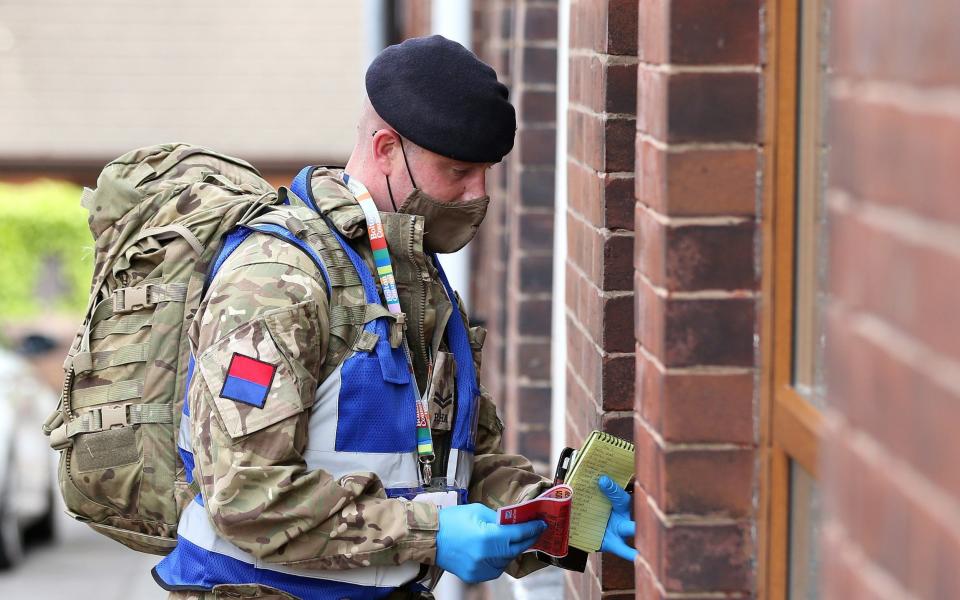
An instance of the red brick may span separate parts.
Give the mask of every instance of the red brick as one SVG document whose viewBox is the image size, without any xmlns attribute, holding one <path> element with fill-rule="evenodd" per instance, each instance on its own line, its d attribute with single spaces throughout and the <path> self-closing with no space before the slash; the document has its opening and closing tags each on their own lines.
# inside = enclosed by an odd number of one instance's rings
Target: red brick
<svg viewBox="0 0 960 600">
<path fill-rule="evenodd" d="M 960 406 L 956 393 L 943 387 L 897 357 L 894 344 L 866 339 L 851 329 L 851 314 L 843 311 L 833 311 L 828 324 L 827 364 L 837 365 L 827 373 L 830 404 L 844 413 L 854 426 L 881 440 L 896 455 L 924 476 L 935 482 L 953 497 L 960 500 L 960 475 L 952 457 L 960 453 L 960 441 L 956 434 L 956 424 L 960 419 Z"/>
<path fill-rule="evenodd" d="M 552 166 L 548 167 L 522 167 L 514 170 L 519 192 L 519 202 L 525 207 L 538 207 L 553 208 L 555 200 L 555 172 Z"/>
<path fill-rule="evenodd" d="M 706 3 L 699 0 L 670 0 L 670 62 L 676 64 L 756 64 L 759 59 L 760 15 L 759 0 L 716 0 Z"/>
<path fill-rule="evenodd" d="M 895 0 L 848 0 L 832 6 L 834 33 L 831 37 L 833 63 L 839 74 L 863 78 L 903 81 L 928 86 L 957 84 L 960 80 L 960 38 L 957 34 L 957 24 L 960 20 L 960 4 L 947 0 L 925 2 L 922 10 L 915 10 L 916 6 Z"/>
<path fill-rule="evenodd" d="M 755 73 L 691 73 L 681 72 L 668 76 L 667 141 L 674 143 L 683 142 L 758 142 L 759 122 L 758 114 L 759 76 Z"/>
<path fill-rule="evenodd" d="M 636 356 L 637 363 L 636 370 L 637 408 L 647 422 L 667 441 L 681 443 L 733 443 L 748 444 L 754 442 L 754 374 L 750 372 L 730 374 L 694 373 L 677 373 L 665 374 L 638 350 Z"/>
<path fill-rule="evenodd" d="M 638 481 L 666 514 L 681 513 L 739 518 L 752 516 L 754 510 L 753 505 L 755 452 L 752 448 L 721 449 L 694 449 L 679 447 L 663 448 L 656 443 L 647 428 L 638 420 L 634 429 L 638 446 L 638 461 L 642 466 L 637 470 Z"/>
<path fill-rule="evenodd" d="M 571 4 L 570 27 L 570 39 L 571 49 L 587 49 L 609 54 L 635 56 L 637 47 L 637 0 L 577 0 Z"/>
<path fill-rule="evenodd" d="M 522 89 L 516 102 L 518 120 L 525 123 L 544 124 L 553 124 L 556 120 L 556 93 L 552 91 L 530 90 Z"/>
<path fill-rule="evenodd" d="M 518 441 L 517 448 L 517 452 L 531 460 L 543 462 L 548 461 L 550 456 L 550 433 L 548 429 L 541 431 L 529 431 L 519 432 L 517 437 Z"/>
<path fill-rule="evenodd" d="M 601 589 L 605 591 L 608 590 L 629 590 L 634 588 L 634 570 L 633 563 L 608 553 L 594 555 L 599 565 L 599 570 L 601 577 Z"/>
<path fill-rule="evenodd" d="M 696 365 L 735 366 L 754 366 L 753 342 L 755 321 L 755 301 L 751 298 L 703 299 L 665 299 L 660 297 L 648 285 L 639 283 L 636 296 L 637 300 L 636 320 L 643 346 L 667 367 L 682 367 Z"/>
<path fill-rule="evenodd" d="M 867 558 L 920 598 L 950 598 L 960 591 L 960 572 L 957 568 L 957 558 L 960 554 L 960 541 L 949 532 L 953 529 L 944 521 L 953 517 L 935 509 L 933 501 L 906 489 L 891 478 L 892 473 L 901 468 L 884 456 L 872 453 L 869 448 L 854 449 L 851 445 L 853 431 L 841 428 L 830 432 L 826 447 L 824 483 L 825 509 L 848 531 L 851 542 L 861 547 Z"/>
<path fill-rule="evenodd" d="M 670 39 L 668 34 L 670 9 L 670 0 L 649 0 L 640 4 L 638 17 L 639 23 L 639 36 L 638 57 L 642 62 L 654 64 L 670 63 L 669 48 Z"/>
<path fill-rule="evenodd" d="M 831 186 L 843 189 L 855 196 L 892 207 L 903 208 L 928 218 L 960 224 L 960 202 L 956 202 L 956 190 L 960 188 L 960 169 L 956 168 L 956 157 L 960 155 L 960 119 L 935 114 L 909 113 L 895 107 L 861 99 L 833 97 L 830 106 L 833 146 L 830 153 L 829 175 Z"/>
<path fill-rule="evenodd" d="M 552 291 L 552 256 L 532 256 L 528 255 L 519 258 L 518 281 L 520 291 L 524 293 L 544 293 Z"/>
<path fill-rule="evenodd" d="M 575 423 L 584 436 L 590 431 L 601 427 L 600 409 L 594 401 L 591 392 L 585 389 L 572 375 L 572 370 L 568 370 L 567 391 L 568 395 L 567 402 L 567 415 L 570 420 Z"/>
<path fill-rule="evenodd" d="M 634 431 L 633 415 L 628 416 L 621 414 L 608 412 L 603 415 L 601 423 L 601 430 L 626 440 L 630 442 L 634 442 Z"/>
<path fill-rule="evenodd" d="M 633 208 L 634 204 L 633 191 L 634 185 L 632 177 L 616 176 L 597 172 L 573 162 L 568 162 L 568 195 L 569 209 L 575 211 L 596 228 L 621 229 L 633 230 L 634 225 Z"/>
<path fill-rule="evenodd" d="M 637 97 L 636 124 L 639 131 L 659 140 L 666 141 L 667 136 L 668 96 L 668 76 L 663 72 L 641 65 L 638 69 L 637 81 L 638 91 Z"/>
<path fill-rule="evenodd" d="M 549 387 L 530 385 L 520 385 L 517 387 L 518 407 L 518 416 L 521 421 L 527 423 L 539 423 L 548 422 L 551 411 L 551 391 Z"/>
<path fill-rule="evenodd" d="M 524 164 L 530 166 L 551 166 L 555 164 L 556 156 L 556 130 L 552 127 L 546 128 L 521 128 L 517 136 L 519 159 Z"/>
<path fill-rule="evenodd" d="M 830 290 L 852 310 L 868 312 L 885 320 L 933 350 L 960 362 L 960 329 L 956 325 L 957 306 L 960 302 L 960 289 L 955 283 L 960 274 L 960 260 L 951 248 L 940 251 L 936 248 L 903 239 L 860 218 L 860 210 L 847 212 L 831 211 L 828 217 L 831 223 L 831 242 L 829 246 Z M 926 237 L 930 245 L 937 237 L 932 234 Z"/>
<path fill-rule="evenodd" d="M 636 196 L 642 202 L 662 214 L 676 216 L 749 215 L 755 213 L 758 185 L 759 152 L 754 149 L 665 151 L 638 137 L 636 155 Z"/>
<path fill-rule="evenodd" d="M 656 219 L 642 204 L 637 204 L 636 221 L 640 228 L 639 241 L 636 247 L 638 262 L 637 266 L 653 284 L 672 291 L 725 290 L 754 289 L 758 283 L 755 271 L 754 223 L 750 222 L 731 225 L 683 225 L 675 226 L 667 225 Z"/>
<path fill-rule="evenodd" d="M 570 102 L 582 104 L 595 113 L 607 112 L 633 114 L 636 109 L 637 77 L 637 65 L 612 62 L 609 57 L 602 55 L 575 56 L 570 59 L 569 71 L 570 83 Z"/>
<path fill-rule="evenodd" d="M 633 271 L 632 257 L 633 249 L 633 236 L 614 233 L 608 230 L 597 230 L 576 218 L 568 217 L 568 255 L 573 263 L 583 270 L 589 279 L 605 291 L 632 290 L 631 278 Z"/>
<path fill-rule="evenodd" d="M 712 72 L 682 72 L 670 74 L 641 66 L 638 71 L 638 92 L 637 125 L 639 130 L 657 139 L 670 143 L 693 142 L 757 142 L 759 129 L 758 107 L 759 79 L 757 73 L 743 72 L 716 73 Z"/>
<path fill-rule="evenodd" d="M 632 118 L 589 114 L 573 108 L 568 114 L 568 150 L 570 155 L 594 170 L 607 172 L 632 171 L 634 164 L 634 147 L 635 123 Z"/>
<path fill-rule="evenodd" d="M 526 212 L 519 214 L 516 218 L 515 238 L 518 248 L 525 250 L 540 250 L 553 253 L 553 231 L 554 221 L 553 214 L 541 212 L 534 213 Z"/>
<path fill-rule="evenodd" d="M 514 345 L 517 364 L 516 372 L 518 376 L 534 380 L 550 380 L 550 341 L 515 341 Z"/>
<path fill-rule="evenodd" d="M 536 300 L 526 299 L 520 301 L 516 308 L 518 317 L 516 321 L 517 333 L 522 336 L 549 336 L 551 332 L 552 300 Z"/>
<path fill-rule="evenodd" d="M 537 6 L 523 6 L 524 32 L 524 39 L 529 40 L 554 40 L 557 38 L 558 16 L 556 6 L 535 5 Z"/>
<path fill-rule="evenodd" d="M 749 592 L 752 588 L 752 567 L 755 549 L 752 543 L 751 527 L 748 523 L 723 525 L 703 525 L 691 523 L 677 523 L 670 527 L 666 527 L 647 504 L 642 491 L 635 491 L 636 500 L 635 504 L 637 527 L 637 545 L 653 569 L 656 576 L 668 592 Z"/>
<path fill-rule="evenodd" d="M 523 73 L 522 78 L 524 83 L 547 84 L 555 84 L 557 73 L 557 53 L 556 48 L 534 47 L 523 47 L 522 52 L 522 63 Z"/>
</svg>

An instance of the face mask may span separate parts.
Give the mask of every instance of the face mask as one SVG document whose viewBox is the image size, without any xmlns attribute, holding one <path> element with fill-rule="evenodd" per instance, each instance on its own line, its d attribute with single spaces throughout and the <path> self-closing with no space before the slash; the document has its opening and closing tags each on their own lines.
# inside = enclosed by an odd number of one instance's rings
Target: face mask
<svg viewBox="0 0 960 600">
<path fill-rule="evenodd" d="M 489 195 L 466 201 L 451 203 L 439 202 L 416 187 L 403 203 L 397 212 L 407 214 L 422 216 L 424 220 L 424 230 L 423 245 L 426 252 L 449 253 L 458 251 L 473 239 L 486 213 L 489 202 Z"/>
<path fill-rule="evenodd" d="M 397 210 L 388 178 L 387 183 L 390 198 L 396 212 L 424 217 L 424 231 L 423 244 L 426 252 L 451 253 L 461 249 L 472 240 L 485 216 L 489 202 L 489 196 L 458 202 L 440 202 L 417 187 L 409 167 L 401 138 L 401 149 L 409 176 L 414 188 Z"/>
</svg>

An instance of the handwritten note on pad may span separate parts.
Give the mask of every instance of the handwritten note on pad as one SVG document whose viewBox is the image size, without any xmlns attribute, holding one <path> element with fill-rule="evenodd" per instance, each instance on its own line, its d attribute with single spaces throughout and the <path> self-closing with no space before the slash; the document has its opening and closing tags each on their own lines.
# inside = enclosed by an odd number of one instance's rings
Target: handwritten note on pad
<svg viewBox="0 0 960 600">
<path fill-rule="evenodd" d="M 569 545 L 589 552 L 599 550 L 611 509 L 610 503 L 596 483 L 600 475 L 606 474 L 623 488 L 634 474 L 634 445 L 612 435 L 598 431 L 593 431 L 577 454 L 565 481 L 574 490 L 570 526 Z"/>
</svg>

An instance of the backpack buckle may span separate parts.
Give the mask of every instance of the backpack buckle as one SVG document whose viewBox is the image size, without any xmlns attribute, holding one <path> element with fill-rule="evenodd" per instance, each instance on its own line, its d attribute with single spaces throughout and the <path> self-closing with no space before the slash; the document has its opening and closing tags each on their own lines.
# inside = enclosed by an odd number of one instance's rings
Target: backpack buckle
<svg viewBox="0 0 960 600">
<path fill-rule="evenodd" d="M 113 304 L 114 314 L 124 314 L 140 310 L 152 304 L 149 300 L 149 291 L 153 284 L 149 284 L 138 287 L 122 288 L 115 290 L 113 297 Z"/>
<path fill-rule="evenodd" d="M 100 431 L 106 431 L 119 426 L 128 426 L 129 422 L 127 410 L 130 404 L 125 404 L 103 407 L 99 409 L 100 417 Z"/>
</svg>

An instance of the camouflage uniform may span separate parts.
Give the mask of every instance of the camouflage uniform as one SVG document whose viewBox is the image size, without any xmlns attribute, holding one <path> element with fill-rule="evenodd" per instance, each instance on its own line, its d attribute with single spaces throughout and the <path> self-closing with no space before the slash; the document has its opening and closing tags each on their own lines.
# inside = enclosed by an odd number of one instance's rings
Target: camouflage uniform
<svg viewBox="0 0 960 600">
<path fill-rule="evenodd" d="M 430 504 L 387 498 L 381 480 L 371 472 L 357 472 L 336 479 L 324 470 L 307 470 L 303 454 L 315 391 L 350 348 L 342 330 L 331 326 L 328 309 L 343 302 L 339 296 L 356 288 L 334 288 L 330 301 L 320 272 L 305 253 L 280 239 L 253 234 L 225 262 L 207 294 L 190 333 L 199 366 L 189 390 L 195 470 L 207 512 L 220 535 L 266 563 L 312 569 L 346 569 L 374 565 L 394 565 L 409 561 L 429 565 L 435 563 L 438 509 Z M 453 310 L 433 264 L 422 248 L 422 218 L 385 212 L 382 216 L 402 306 L 407 318 L 406 335 L 420 392 L 426 388 L 428 355 L 433 349 L 446 350 L 441 333 Z M 481 388 L 478 431 L 469 499 L 494 508 L 539 494 L 550 482 L 535 474 L 528 460 L 520 456 L 504 454 L 501 447 L 502 424 L 487 392 Z M 333 171 L 317 170 L 311 185 L 319 207 L 373 270 L 373 259 L 361 210 Z M 262 410 L 219 396 L 234 353 L 259 357 L 278 366 Z M 218 586 L 214 593 L 173 592 L 170 598 L 289 597 L 251 586 Z M 440 425 L 433 430 L 440 472 L 450 443 L 450 432 Z M 527 555 L 512 564 L 508 571 L 518 577 L 544 565 Z M 483 331 L 473 327 L 470 332 L 475 364 L 479 369 Z"/>
</svg>

